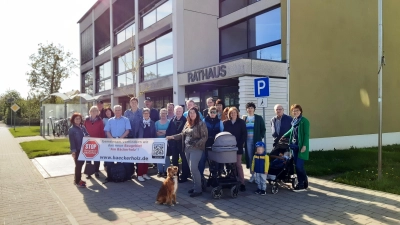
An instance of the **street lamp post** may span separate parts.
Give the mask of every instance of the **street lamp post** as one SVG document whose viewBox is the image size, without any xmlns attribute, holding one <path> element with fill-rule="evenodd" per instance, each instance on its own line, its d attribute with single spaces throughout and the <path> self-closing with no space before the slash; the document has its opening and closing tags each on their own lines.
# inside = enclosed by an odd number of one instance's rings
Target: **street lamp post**
<svg viewBox="0 0 400 225">
<path fill-rule="evenodd" d="M 382 177 L 382 71 L 384 63 L 383 48 L 383 37 L 382 16 L 382 0 L 378 0 L 378 70 L 378 98 L 379 124 L 378 145 L 378 179 L 379 181 Z"/>
</svg>

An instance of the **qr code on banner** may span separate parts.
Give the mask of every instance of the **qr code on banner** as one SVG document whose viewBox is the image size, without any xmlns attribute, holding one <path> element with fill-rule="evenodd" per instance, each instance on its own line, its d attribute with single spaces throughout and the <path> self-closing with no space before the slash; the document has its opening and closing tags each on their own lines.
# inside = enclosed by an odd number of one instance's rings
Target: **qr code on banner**
<svg viewBox="0 0 400 225">
<path fill-rule="evenodd" d="M 166 144 L 162 143 L 155 142 L 153 143 L 152 154 L 152 158 L 164 159 L 165 155 L 165 150 L 166 152 L 165 145 Z"/>
</svg>

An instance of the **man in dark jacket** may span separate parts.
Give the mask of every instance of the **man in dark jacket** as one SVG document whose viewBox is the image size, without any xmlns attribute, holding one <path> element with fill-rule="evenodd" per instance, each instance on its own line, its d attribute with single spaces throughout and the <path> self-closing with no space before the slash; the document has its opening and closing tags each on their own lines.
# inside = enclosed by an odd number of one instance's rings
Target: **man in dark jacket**
<svg viewBox="0 0 400 225">
<path fill-rule="evenodd" d="M 150 97 L 146 97 L 144 102 L 146 107 L 150 109 L 150 117 L 153 122 L 155 122 L 159 120 L 160 119 L 159 117 L 159 113 L 157 109 L 153 108 L 153 102 L 151 98 Z"/>
<path fill-rule="evenodd" d="M 273 147 L 274 146 L 275 148 L 275 146 L 279 141 L 283 135 L 291 129 L 291 127 L 292 117 L 285 114 L 284 113 L 284 109 L 282 105 L 278 104 L 276 105 L 275 105 L 274 109 L 276 116 L 274 116 L 271 120 L 271 125 L 272 135 L 274 139 Z"/>
<path fill-rule="evenodd" d="M 214 101 L 212 97 L 208 97 L 210 98 L 207 98 L 206 102 L 207 104 L 207 108 L 204 109 L 202 113 L 203 117 L 206 118 L 209 114 L 209 108 L 213 106 L 214 106 Z"/>
<path fill-rule="evenodd" d="M 188 163 L 186 158 L 185 153 L 182 148 L 182 141 L 180 140 L 168 140 L 167 156 L 171 156 L 172 154 L 172 164 L 179 167 L 178 164 L 179 157 L 181 157 L 182 161 L 182 173 L 179 177 L 180 171 L 178 171 L 179 182 L 181 183 L 186 182 L 188 178 L 190 175 L 190 171 Z M 182 107 L 178 105 L 179 106 L 175 106 L 175 116 L 174 118 L 170 120 L 170 122 L 166 131 L 166 136 L 170 136 L 181 133 L 186 123 L 186 119 L 183 115 L 183 109 Z"/>
</svg>

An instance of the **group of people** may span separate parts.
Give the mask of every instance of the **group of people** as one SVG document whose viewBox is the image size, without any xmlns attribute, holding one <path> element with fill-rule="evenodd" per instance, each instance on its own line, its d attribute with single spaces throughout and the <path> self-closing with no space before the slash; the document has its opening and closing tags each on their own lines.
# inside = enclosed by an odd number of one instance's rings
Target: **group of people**
<svg viewBox="0 0 400 225">
<path fill-rule="evenodd" d="M 79 152 L 83 137 L 88 135 L 92 137 L 103 138 L 166 138 L 168 142 L 165 164 L 157 164 L 158 177 L 166 176 L 166 170 L 171 164 L 177 167 L 180 158 L 182 163 L 181 169 L 178 173 L 178 183 L 185 183 L 191 176 L 193 183 L 193 188 L 189 190 L 190 197 L 194 197 L 202 195 L 202 181 L 207 159 L 207 153 L 211 148 L 218 133 L 225 131 L 231 133 L 236 139 L 238 148 L 236 165 L 240 184 L 240 191 L 246 191 L 242 161 L 242 156 L 245 152 L 246 167 L 253 173 L 249 181 L 260 183 L 257 173 L 267 173 L 267 171 L 254 171 L 254 155 L 266 155 L 265 144 L 262 140 L 265 136 L 266 128 L 264 119 L 255 113 L 256 107 L 254 103 L 250 102 L 246 104 L 246 114 L 240 117 L 239 110 L 235 107 L 225 107 L 221 99 L 214 101 L 213 97 L 207 99 L 207 108 L 199 112 L 194 101 L 189 99 L 186 103 L 187 111 L 181 106 L 168 103 L 166 108 L 158 110 L 154 109 L 152 100 L 147 97 L 145 101 L 146 108 L 140 108 L 138 99 L 133 96 L 130 100 L 130 108 L 123 113 L 120 105 L 105 109 L 101 101 L 90 109 L 90 116 L 84 120 L 78 112 L 71 117 L 71 126 L 69 134 L 72 155 L 75 161 L 75 184 L 79 187 L 85 187 L 86 183 L 81 178 L 81 172 L 84 161 L 78 161 Z M 304 191 L 304 182 L 306 178 L 306 173 L 304 169 L 304 160 L 308 160 L 309 124 L 308 120 L 302 116 L 302 107 L 296 104 L 290 108 L 294 118 L 285 114 L 282 105 L 275 105 L 274 110 L 276 115 L 271 120 L 271 128 L 275 146 L 279 141 L 285 138 L 289 140 L 290 147 L 293 151 L 298 179 L 298 185 L 294 191 Z M 148 163 L 137 163 L 136 172 L 138 181 L 143 182 L 152 178 L 148 175 Z M 94 176 L 98 177 L 100 162 L 94 162 L 97 169 Z M 262 194 L 264 187 L 259 185 L 257 192 Z M 223 163 L 219 168 L 221 173 L 225 172 Z M 263 151 L 254 152 L 262 147 Z"/>
</svg>

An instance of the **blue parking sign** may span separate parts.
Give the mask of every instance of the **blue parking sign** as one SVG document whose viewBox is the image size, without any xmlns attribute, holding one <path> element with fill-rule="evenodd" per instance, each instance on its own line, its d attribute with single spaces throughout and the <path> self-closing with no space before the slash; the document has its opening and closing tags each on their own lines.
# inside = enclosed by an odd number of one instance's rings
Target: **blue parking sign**
<svg viewBox="0 0 400 225">
<path fill-rule="evenodd" d="M 254 96 L 257 97 L 264 97 L 269 96 L 269 78 L 267 77 L 263 77 L 265 78 L 260 78 L 254 79 Z"/>
</svg>

